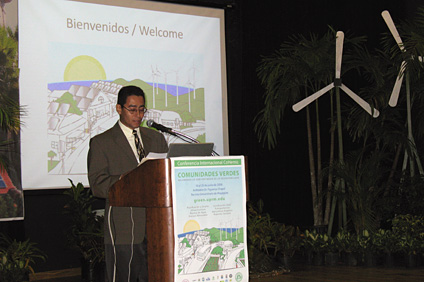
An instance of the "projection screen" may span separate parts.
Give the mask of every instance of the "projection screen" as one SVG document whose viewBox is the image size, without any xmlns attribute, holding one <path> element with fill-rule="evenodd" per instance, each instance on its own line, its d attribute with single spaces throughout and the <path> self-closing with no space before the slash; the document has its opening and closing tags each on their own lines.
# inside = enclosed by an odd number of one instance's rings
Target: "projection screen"
<svg viewBox="0 0 424 282">
<path fill-rule="evenodd" d="M 116 1 L 101 0 L 79 1 L 51 0 L 19 0 L 19 56 L 20 78 L 20 102 L 26 109 L 25 125 L 21 133 L 21 151 L 22 185 L 24 189 L 37 189 L 70 187 L 69 178 L 75 183 L 80 182 L 88 186 L 86 174 L 86 160 L 90 138 L 112 127 L 119 118 L 115 110 L 118 90 L 124 85 L 139 85 L 146 94 L 146 103 L 149 110 L 144 121 L 151 119 L 202 142 L 214 142 L 217 154 L 228 155 L 228 143 L 224 30 L 224 10 L 132 0 Z M 165 134 L 168 143 L 185 142 Z"/>
</svg>

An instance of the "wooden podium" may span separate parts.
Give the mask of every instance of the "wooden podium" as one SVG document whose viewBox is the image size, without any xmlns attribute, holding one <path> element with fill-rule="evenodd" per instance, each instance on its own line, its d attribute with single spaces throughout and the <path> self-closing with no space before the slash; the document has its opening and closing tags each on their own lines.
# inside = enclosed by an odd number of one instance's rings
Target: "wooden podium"
<svg viewBox="0 0 424 282">
<path fill-rule="evenodd" d="M 112 186 L 109 190 L 109 202 L 110 206 L 126 207 L 146 207 L 146 230 L 148 263 L 148 277 L 149 281 L 161 281 L 174 282 L 174 236 L 173 219 L 170 159 L 159 159 L 147 161 L 123 177 Z"/>
<path fill-rule="evenodd" d="M 158 159 L 147 161 L 123 177 L 112 186 L 109 190 L 109 202 L 110 206 L 126 207 L 142 207 L 146 208 L 146 230 L 148 261 L 148 277 L 149 281 L 158 281 L 174 282 L 174 237 L 173 214 L 172 195 L 171 172 L 171 159 Z M 244 157 L 246 175 L 247 180 L 247 158 Z M 246 197 L 248 194 L 248 186 L 246 180 Z"/>
</svg>

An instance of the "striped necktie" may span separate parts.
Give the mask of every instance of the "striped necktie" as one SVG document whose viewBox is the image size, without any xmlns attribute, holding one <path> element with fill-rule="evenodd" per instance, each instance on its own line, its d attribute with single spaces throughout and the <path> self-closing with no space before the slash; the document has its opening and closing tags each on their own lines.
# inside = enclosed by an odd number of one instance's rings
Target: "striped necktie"
<svg viewBox="0 0 424 282">
<path fill-rule="evenodd" d="M 139 138 L 136 130 L 134 128 L 133 132 L 135 143 L 135 144 L 137 151 L 138 156 L 140 161 L 145 157 L 145 153 Z"/>
</svg>

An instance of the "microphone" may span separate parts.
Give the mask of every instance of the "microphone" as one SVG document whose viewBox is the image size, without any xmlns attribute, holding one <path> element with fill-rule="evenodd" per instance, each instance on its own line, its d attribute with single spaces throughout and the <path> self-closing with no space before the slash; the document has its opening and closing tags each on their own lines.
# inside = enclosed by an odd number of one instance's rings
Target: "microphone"
<svg viewBox="0 0 424 282">
<path fill-rule="evenodd" d="M 173 128 L 166 127 L 153 121 L 154 120 L 148 120 L 146 123 L 148 127 L 151 127 L 156 129 L 165 133 L 171 134 L 175 134 L 174 133 L 172 129 Z"/>
</svg>

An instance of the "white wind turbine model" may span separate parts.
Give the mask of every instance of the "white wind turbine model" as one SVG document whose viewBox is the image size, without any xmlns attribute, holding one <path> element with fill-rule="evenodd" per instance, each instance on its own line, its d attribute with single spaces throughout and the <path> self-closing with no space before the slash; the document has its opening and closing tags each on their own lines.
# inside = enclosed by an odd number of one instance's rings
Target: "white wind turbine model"
<svg viewBox="0 0 424 282">
<path fill-rule="evenodd" d="M 334 82 L 333 82 L 322 89 L 304 99 L 297 103 L 292 107 L 296 113 L 332 89 L 336 87 L 337 107 L 337 121 L 339 145 L 339 162 L 343 164 L 343 145 L 341 129 L 340 93 L 338 89 L 341 89 L 364 109 L 368 113 L 375 118 L 379 116 L 379 110 L 371 108 L 371 106 L 341 82 L 341 69 L 344 34 L 342 31 L 338 31 L 336 35 L 336 45 L 335 78 Z M 335 210 L 336 200 L 335 196 L 333 196 L 331 211 L 328 228 L 328 233 L 331 234 Z M 346 203 L 342 200 L 342 209 L 343 225 L 346 226 L 347 222 Z M 344 192 L 345 182 L 341 179 L 336 180 L 336 189 L 340 189 L 340 191 Z"/>
<path fill-rule="evenodd" d="M 397 104 L 401 87 L 405 73 L 406 73 L 406 93 L 407 115 L 407 120 L 408 138 L 415 148 L 415 141 L 412 132 L 412 125 L 411 102 L 411 96 L 409 84 L 409 75 L 406 69 L 407 64 L 406 61 L 403 61 L 393 89 L 389 101 L 389 105 L 394 108 Z M 381 13 L 381 14 L 389 29 L 394 38 L 402 53 L 407 51 L 406 50 L 399 34 L 391 17 L 389 12 L 386 10 Z M 424 170 L 417 152 L 414 149 L 413 154 L 415 158 L 420 175 L 424 175 Z M 411 176 L 415 176 L 414 166 L 412 156 L 409 159 L 410 164 Z M 403 167 L 403 171 L 406 171 L 406 166 L 408 155 L 406 151 L 405 151 Z M 422 62 L 423 58 L 419 55 L 418 60 Z"/>
<path fill-rule="evenodd" d="M 393 89 L 389 100 L 389 105 L 394 108 L 397 104 L 402 83 L 404 75 L 404 71 L 406 66 L 406 62 L 404 61 L 403 61 Z M 389 12 L 386 10 L 381 13 L 381 14 L 389 29 L 394 38 L 402 53 L 406 51 L 404 45 L 398 32 L 391 17 Z"/>
<path fill-rule="evenodd" d="M 343 49 L 344 33 L 341 31 L 337 31 L 336 42 L 336 63 L 335 78 L 334 82 L 333 82 L 322 89 L 311 95 L 301 101 L 297 103 L 292 107 L 295 112 L 299 111 L 312 102 L 320 97 L 333 88 L 337 87 L 341 89 L 356 102 L 367 112 L 375 118 L 379 116 L 379 112 L 377 109 L 373 109 L 370 105 L 351 90 L 341 82 L 341 73 L 342 53 Z"/>
</svg>

